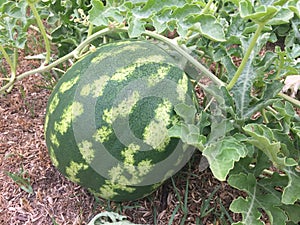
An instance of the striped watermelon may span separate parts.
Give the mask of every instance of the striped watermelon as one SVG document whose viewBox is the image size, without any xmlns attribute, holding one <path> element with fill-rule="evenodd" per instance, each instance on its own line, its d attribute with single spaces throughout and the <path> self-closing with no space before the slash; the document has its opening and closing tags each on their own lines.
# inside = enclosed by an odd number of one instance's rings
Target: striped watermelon
<svg viewBox="0 0 300 225">
<path fill-rule="evenodd" d="M 177 67 L 175 61 L 162 49 L 156 45 L 145 41 L 137 41 L 129 40 L 104 45 L 99 47 L 96 51 L 75 63 L 58 82 L 49 99 L 47 109 L 45 121 L 45 137 L 51 160 L 61 173 L 72 181 L 81 185 L 100 197 L 116 201 L 126 201 L 141 198 L 153 192 L 165 180 L 182 168 L 190 158 L 193 152 L 192 148 L 184 144 L 178 139 L 169 137 L 167 130 L 179 120 L 173 109 L 174 105 L 181 103 L 193 105 L 193 89 L 185 73 Z"/>
</svg>

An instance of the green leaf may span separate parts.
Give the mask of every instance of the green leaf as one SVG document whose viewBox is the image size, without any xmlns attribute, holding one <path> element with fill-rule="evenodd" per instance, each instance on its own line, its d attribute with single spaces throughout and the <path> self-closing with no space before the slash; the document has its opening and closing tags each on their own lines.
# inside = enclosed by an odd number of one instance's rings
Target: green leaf
<svg viewBox="0 0 300 225">
<path fill-rule="evenodd" d="M 244 198 L 243 197 L 239 197 L 232 202 L 230 206 L 230 210 L 236 213 L 241 213 L 243 220 L 238 224 L 249 225 L 247 224 L 256 225 L 261 225 L 266 224 L 259 219 L 262 217 L 261 209 L 265 212 L 269 218 L 271 224 L 285 224 L 288 219 L 284 211 L 280 207 L 281 205 L 280 192 L 275 189 L 274 187 L 282 186 L 286 183 L 286 179 L 276 173 L 273 174 L 271 178 L 265 178 L 258 180 L 256 178 L 252 173 L 247 174 L 244 173 L 236 174 L 229 176 L 228 183 L 232 186 L 247 193 L 248 197 Z"/>
<path fill-rule="evenodd" d="M 261 176 L 263 173 L 265 169 L 269 169 L 271 167 L 271 163 L 268 157 L 261 151 L 256 148 L 252 145 L 248 143 L 247 144 L 247 139 L 249 139 L 249 137 L 242 135 L 243 137 L 238 138 L 235 134 L 235 138 L 241 141 L 246 146 L 248 150 L 248 154 L 245 158 L 241 158 L 238 162 L 235 163 L 235 168 L 230 171 L 230 175 L 244 173 L 248 174 L 250 173 L 257 177 Z"/>
<path fill-rule="evenodd" d="M 241 43 L 240 39 L 244 34 L 246 27 L 249 27 L 249 23 L 245 23 L 245 19 L 244 21 L 240 16 L 240 14 L 237 14 L 232 16 L 231 15 L 230 22 L 226 35 L 231 43 L 235 44 L 239 44 Z"/>
<path fill-rule="evenodd" d="M 205 143 L 206 139 L 206 137 L 200 134 L 200 131 L 198 126 L 191 124 L 180 123 L 175 125 L 170 128 L 169 127 L 168 134 L 171 138 L 172 137 L 180 138 L 183 142 L 187 144 L 195 147 L 201 150 L 205 147 L 203 147 L 203 143 Z"/>
<path fill-rule="evenodd" d="M 32 194 L 34 193 L 32 187 L 30 183 L 30 178 L 26 177 L 25 178 L 26 174 L 21 168 L 21 171 L 18 173 L 14 173 L 6 172 L 6 173 L 21 189 L 30 194 Z"/>
<path fill-rule="evenodd" d="M 106 26 L 111 22 L 115 22 L 122 23 L 124 19 L 124 16 L 121 15 L 121 11 L 120 13 L 122 7 L 104 6 L 102 1 L 98 0 L 92 0 L 91 5 L 92 3 L 92 7 L 88 12 L 90 17 L 89 19 L 91 23 L 97 26 Z"/>
<path fill-rule="evenodd" d="M 294 17 L 294 13 L 289 9 L 285 8 L 281 8 L 279 12 L 267 22 L 269 23 L 267 24 L 272 25 L 278 25 L 283 24 L 290 23 L 290 20 Z"/>
<path fill-rule="evenodd" d="M 196 110 L 193 106 L 182 103 L 181 103 L 174 106 L 174 109 L 177 115 L 179 115 L 182 119 L 183 117 L 184 122 L 188 124 L 193 124 L 195 120 L 195 116 L 197 111 Z"/>
<path fill-rule="evenodd" d="M 252 59 L 250 59 L 247 63 L 242 73 L 237 82 L 232 89 L 233 96 L 235 101 L 237 113 L 240 118 L 247 118 L 248 116 L 248 110 L 252 99 L 251 95 L 251 91 L 252 85 L 256 76 L 255 70 L 253 66 L 252 65 Z"/>
<path fill-rule="evenodd" d="M 197 122 L 198 120 L 197 125 L 198 125 L 200 130 L 200 134 L 206 135 L 208 133 L 205 131 L 210 130 L 210 127 L 209 127 L 211 123 L 210 122 L 210 118 L 209 120 L 210 115 L 206 112 L 205 111 L 201 111 L 197 116 Z M 300 131 L 299 129 L 299 133 L 300 135 Z"/>
<path fill-rule="evenodd" d="M 11 1 L 7 1 L 1 5 L 0 10 L 0 44 L 1 44 L 10 48 L 15 48 L 24 49 L 27 39 L 27 31 L 28 27 L 32 22 L 32 16 L 27 14 L 27 2 L 23 0 L 19 2 Z"/>
<path fill-rule="evenodd" d="M 170 18 L 172 13 L 172 9 L 168 8 L 167 9 L 163 9 L 159 14 L 154 15 L 151 19 L 153 26 L 154 26 L 157 33 L 161 33 L 167 29 L 169 29 L 168 23 L 169 24 L 171 22 Z"/>
<path fill-rule="evenodd" d="M 293 204 L 298 200 L 300 200 L 300 172 L 298 171 L 293 167 L 289 167 L 284 170 L 287 175 L 289 179 L 288 185 L 284 188 L 282 198 L 282 202 L 285 204 Z"/>
<path fill-rule="evenodd" d="M 144 27 L 146 23 L 139 19 L 135 17 L 131 17 L 130 19 L 129 17 L 129 24 L 128 33 L 131 38 L 137 37 L 141 35 L 145 30 L 145 27 Z"/>
<path fill-rule="evenodd" d="M 289 220 L 296 224 L 299 224 L 300 220 L 300 205 L 296 205 L 297 204 L 293 205 L 284 205 L 280 207 L 287 213 L 287 214 L 289 218 Z"/>
<path fill-rule="evenodd" d="M 281 143 L 275 140 L 274 135 L 271 129 L 262 124 L 249 124 L 244 127 L 243 128 L 246 133 L 252 137 L 253 138 L 248 140 L 247 139 L 248 143 L 252 144 L 259 149 L 264 152 L 277 168 L 281 169 L 285 167 L 286 166 L 294 166 L 298 164 L 295 160 L 284 155 L 284 154 L 281 150 Z M 280 157 L 280 155 L 283 155 L 283 157 Z"/>
<path fill-rule="evenodd" d="M 224 66 L 227 72 L 227 74 L 226 74 L 228 78 L 228 80 L 231 80 L 236 72 L 237 68 L 233 62 L 232 57 L 231 58 L 228 54 L 227 56 L 223 57 L 221 60 L 222 65 Z"/>
<path fill-rule="evenodd" d="M 208 137 L 208 141 L 211 142 L 213 142 L 224 137 L 228 133 L 232 130 L 234 129 L 232 122 L 228 119 L 224 119 L 224 117 L 219 115 L 218 116 L 216 112 L 215 111 L 211 117 L 211 131 Z"/>
<path fill-rule="evenodd" d="M 267 41 L 269 37 L 268 33 L 261 35 L 258 40 L 254 50 L 252 51 L 248 61 L 247 62 L 244 69 L 236 83 L 232 89 L 233 98 L 235 102 L 237 115 L 242 119 L 249 118 L 252 114 L 266 106 L 271 104 L 274 100 L 273 99 L 280 90 L 282 85 L 278 82 L 271 82 L 270 86 L 267 85 L 265 92 L 260 99 L 258 99 L 251 95 L 254 81 L 260 77 L 263 79 L 270 65 L 270 60 L 264 57 L 259 59 L 256 56 L 262 47 Z M 249 42 L 252 38 L 241 38 L 242 46 L 244 51 L 248 48 Z M 269 60 L 269 63 L 268 61 L 264 63 L 265 59 Z M 267 63 L 267 65 L 264 64 Z"/>
<path fill-rule="evenodd" d="M 224 116 L 225 118 L 225 114 L 229 113 L 233 113 L 234 102 L 232 97 L 228 91 L 225 87 L 218 87 L 215 85 L 210 85 L 206 87 L 202 87 L 205 93 L 205 95 L 208 99 L 212 99 L 213 100 L 211 103 L 210 107 L 213 111 L 211 114 L 214 116 L 218 115 L 219 116 Z"/>
<path fill-rule="evenodd" d="M 226 178 L 230 170 L 234 167 L 234 163 L 247 155 L 248 152 L 246 147 L 238 140 L 232 137 L 226 137 L 209 145 L 203 150 L 203 154 L 208 160 L 210 167 L 211 170 L 215 177 L 221 181 L 227 180 L 226 179 Z"/>
<path fill-rule="evenodd" d="M 189 30 L 189 28 L 194 24 L 189 23 L 187 20 L 188 17 L 194 15 L 198 15 L 201 10 L 201 9 L 198 5 L 194 4 L 186 4 L 182 7 L 175 8 L 171 18 L 175 21 L 177 30 L 180 36 L 185 37 L 187 34 Z"/>
<path fill-rule="evenodd" d="M 152 0 L 148 0 L 141 8 L 139 7 L 135 8 L 132 10 L 132 14 L 139 19 L 144 18 L 144 19 L 149 18 L 153 15 L 157 14 L 159 12 L 163 9 L 165 10 L 167 8 L 184 6 L 185 2 L 184 0 L 175 1 L 177 2 L 175 4 L 173 0 L 164 0 L 160 1 Z"/>
<path fill-rule="evenodd" d="M 90 11 L 89 10 L 90 22 L 93 24 L 97 26 L 107 25 L 108 23 L 107 18 L 103 16 L 102 15 L 102 14 L 105 9 L 102 1 L 100 0 L 93 0 L 91 1 L 92 7 Z"/>
<path fill-rule="evenodd" d="M 255 102 L 254 100 L 255 104 L 252 104 L 248 107 L 247 112 L 245 115 L 249 117 L 255 113 L 261 110 L 277 101 L 276 98 L 277 94 L 282 90 L 282 83 L 278 81 L 272 81 L 270 82 L 264 81 L 266 85 L 265 89 L 263 91 L 261 98 L 256 101 Z"/>
<path fill-rule="evenodd" d="M 278 10 L 276 7 L 272 6 L 260 5 L 254 8 L 254 7 L 251 1 L 249 0 L 241 0 L 239 6 L 240 14 L 243 19 L 250 19 L 256 22 L 257 23 L 266 23 L 271 19 L 277 14 Z"/>
<path fill-rule="evenodd" d="M 273 106 L 280 114 L 284 119 L 284 120 L 289 126 L 291 123 L 293 118 L 295 117 L 296 113 L 294 109 L 292 104 L 288 102 L 282 103 L 284 102 L 278 101 L 274 103 Z"/>
<path fill-rule="evenodd" d="M 292 1 L 289 1 L 289 2 L 288 6 L 291 11 L 293 11 L 300 19 L 300 1 L 296 0 Z"/>
<path fill-rule="evenodd" d="M 215 41 L 222 42 L 226 41 L 223 27 L 217 20 L 214 16 L 205 14 L 201 14 L 199 15 L 187 17 L 189 18 L 185 21 L 187 22 L 191 25 L 190 30 L 198 32 L 208 39 Z"/>
</svg>

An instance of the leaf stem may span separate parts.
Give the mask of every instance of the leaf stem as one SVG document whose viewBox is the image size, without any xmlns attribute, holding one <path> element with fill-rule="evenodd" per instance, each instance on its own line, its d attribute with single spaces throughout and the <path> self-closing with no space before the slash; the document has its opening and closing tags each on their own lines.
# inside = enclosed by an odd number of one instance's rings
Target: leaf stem
<svg viewBox="0 0 300 225">
<path fill-rule="evenodd" d="M 101 30 L 89 36 L 82 42 L 73 51 L 66 55 L 60 58 L 48 65 L 42 65 L 38 68 L 25 72 L 14 78 L 16 81 L 23 79 L 23 78 L 33 74 L 45 72 L 62 63 L 73 57 L 78 59 L 81 51 L 84 48 L 91 42 L 101 36 L 103 36 L 113 32 L 118 32 L 123 31 L 128 32 L 128 27 L 114 28 L 109 27 Z M 169 39 L 165 37 L 154 32 L 149 31 L 145 31 L 143 34 L 154 38 L 164 42 L 177 51 L 189 61 L 197 68 L 201 70 L 203 74 L 210 78 L 214 82 L 219 86 L 225 86 L 225 84 L 206 68 L 194 58 L 190 55 L 176 43 L 174 43 Z M 11 86 L 12 86 L 14 82 L 10 82 L 10 83 L 1 88 L 0 89 L 0 93 L 6 90 Z"/>
<path fill-rule="evenodd" d="M 30 25 L 29 27 L 34 30 L 38 32 L 41 32 L 39 28 L 33 25 Z M 51 35 L 47 34 L 46 34 L 48 39 L 51 41 L 52 39 Z"/>
<path fill-rule="evenodd" d="M 300 101 L 289 96 L 285 94 L 280 92 L 279 94 L 278 92 L 278 96 L 279 96 L 288 101 L 297 107 L 300 108 Z"/>
<path fill-rule="evenodd" d="M 209 8 L 210 10 L 211 5 L 213 2 L 213 0 L 209 0 L 209 1 L 206 5 L 204 9 L 202 10 L 202 14 L 204 14 L 208 13 Z"/>
<path fill-rule="evenodd" d="M 54 67 L 73 57 L 78 59 L 78 55 L 83 48 L 92 41 L 99 37 L 107 34 L 112 32 L 113 30 L 110 28 L 105 28 L 95 33 L 90 36 L 79 45 L 78 47 L 68 54 L 50 64 L 46 66 L 42 64 L 39 68 L 28 71 L 23 73 L 16 77 L 10 82 L 1 88 L 0 89 L 0 93 L 6 90 L 13 85 L 14 81 L 17 81 L 22 79 L 30 75 L 38 73 L 42 73 L 48 71 Z M 7 54 L 7 56 L 10 61 L 11 66 L 12 64 L 12 63 L 10 59 Z M 0 46 L 0 51 L 1 49 L 1 44 Z"/>
<path fill-rule="evenodd" d="M 93 25 L 91 22 L 88 27 L 87 37 L 91 36 L 93 31 Z M 88 47 L 88 45 L 86 46 L 82 49 L 80 53 L 80 57 L 82 57 L 87 53 L 83 53 L 87 51 Z"/>
<path fill-rule="evenodd" d="M 44 40 L 46 51 L 46 58 L 44 64 L 48 64 L 50 61 L 51 52 L 50 43 L 46 33 L 45 28 L 37 10 L 34 4 L 29 1 L 28 2 L 28 3 L 37 22 L 37 24 L 39 28 L 41 33 Z"/>
<path fill-rule="evenodd" d="M 236 83 L 246 65 L 251 54 L 262 31 L 265 25 L 265 23 L 259 23 L 255 33 L 243 58 L 241 63 L 232 79 L 228 85 L 227 84 L 227 89 L 230 90 L 231 90 Z"/>
<path fill-rule="evenodd" d="M 16 74 L 17 54 L 17 49 L 14 49 L 14 53 L 13 62 L 2 45 L 0 45 L 0 50 L 2 53 L 5 59 L 9 66 L 11 71 L 11 75 L 9 79 L 9 82 L 0 89 L 0 93 L 1 93 L 1 89 L 5 89 L 5 90 L 11 87 L 14 83 L 16 78 Z"/>
<path fill-rule="evenodd" d="M 146 30 L 146 31 L 143 32 L 144 35 L 147 35 L 164 42 L 174 49 L 184 57 L 192 64 L 197 68 L 205 75 L 208 77 L 215 83 L 219 86 L 223 86 L 226 85 L 211 72 L 204 66 L 188 53 L 183 49 L 176 43 L 170 39 L 163 36 L 155 32 Z"/>
<path fill-rule="evenodd" d="M 0 45 L 0 50 L 2 53 L 6 61 L 10 67 L 11 71 L 13 70 L 14 66 L 14 64 L 11 60 L 11 59 L 2 45 Z"/>
</svg>

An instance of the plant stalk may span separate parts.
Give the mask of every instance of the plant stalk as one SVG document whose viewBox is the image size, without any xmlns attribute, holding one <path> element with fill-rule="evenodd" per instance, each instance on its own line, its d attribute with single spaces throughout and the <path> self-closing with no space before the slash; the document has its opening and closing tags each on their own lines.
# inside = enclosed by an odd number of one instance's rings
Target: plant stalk
<svg viewBox="0 0 300 225">
<path fill-rule="evenodd" d="M 173 41 L 157 33 L 150 31 L 146 30 L 143 34 L 150 36 L 161 41 L 162 41 L 167 44 L 178 52 L 184 57 L 197 68 L 205 75 L 208 77 L 215 83 L 219 86 L 224 86 L 226 85 L 211 72 L 193 57 L 189 54 L 176 43 Z"/>
<path fill-rule="evenodd" d="M 91 42 L 101 36 L 103 36 L 113 32 L 123 31 L 128 32 L 127 26 L 122 28 L 106 28 L 99 31 L 91 35 L 85 40 L 77 46 L 78 47 L 68 54 L 57 60 L 48 65 L 41 65 L 39 68 L 25 72 L 21 74 L 14 79 L 17 81 L 23 79 L 23 78 L 33 74 L 46 72 L 47 71 L 69 59 L 74 57 L 74 58 L 78 59 L 81 51 L 84 48 Z M 208 77 L 219 86 L 225 86 L 225 84 L 220 80 L 218 78 L 184 50 L 176 43 L 174 43 L 169 39 L 165 37 L 154 32 L 146 31 L 142 34 L 155 38 L 164 42 L 177 51 L 189 61 L 197 68 L 199 69 Z M 6 85 L 0 89 L 0 93 L 8 89 L 13 83 L 13 82 L 8 85 Z"/>
<path fill-rule="evenodd" d="M 1 88 L 0 89 L 0 93 L 6 90 L 13 85 L 14 81 L 17 81 L 22 79 L 25 77 L 38 73 L 42 73 L 48 71 L 54 67 L 60 64 L 73 57 L 78 59 L 78 55 L 83 48 L 92 41 L 99 37 L 107 34 L 112 32 L 112 29 L 108 28 L 99 31 L 95 33 L 90 36 L 79 45 L 78 47 L 68 54 L 48 65 L 41 65 L 39 68 L 25 72 L 21 74 L 13 79 L 13 82 L 10 82 Z M 9 59 L 11 65 L 13 65 L 10 59 L 7 54 L 6 54 Z M 0 51 L 1 49 L 1 44 L 0 46 Z"/>
<path fill-rule="evenodd" d="M 34 4 L 28 1 L 28 3 L 37 22 L 37 24 L 40 30 L 42 36 L 44 40 L 46 51 L 46 56 L 44 64 L 48 64 L 50 62 L 51 50 L 50 43 L 46 33 L 45 28 L 37 10 Z"/>
<path fill-rule="evenodd" d="M 202 10 L 202 14 L 204 14 L 208 13 L 209 8 L 210 10 L 211 5 L 213 2 L 213 0 L 209 0 L 209 1 L 206 5 L 204 9 Z"/>
<path fill-rule="evenodd" d="M 300 101 L 289 96 L 285 94 L 280 92 L 279 94 L 278 92 L 278 96 L 279 96 L 293 104 L 295 106 L 299 108 L 300 108 Z"/>
<path fill-rule="evenodd" d="M 11 73 L 13 72 L 14 68 L 14 64 L 11 60 L 11 59 L 2 45 L 0 45 L 0 50 L 2 53 L 6 61 L 10 67 L 11 71 Z"/>
<path fill-rule="evenodd" d="M 16 79 L 16 74 L 17 54 L 17 49 L 14 49 L 14 53 L 13 62 L 2 45 L 0 45 L 0 50 L 2 53 L 5 59 L 9 66 L 11 71 L 11 75 L 9 79 L 9 82 L 0 89 L 0 93 L 1 93 L 1 89 L 3 89 L 5 90 L 10 88 L 14 83 Z"/>
<path fill-rule="evenodd" d="M 253 50 L 260 35 L 265 25 L 265 23 L 259 23 L 255 33 L 244 56 L 241 63 L 232 79 L 228 85 L 227 84 L 227 89 L 230 90 L 231 90 L 236 83 L 238 79 L 242 73 L 247 63 L 252 51 Z"/>
</svg>

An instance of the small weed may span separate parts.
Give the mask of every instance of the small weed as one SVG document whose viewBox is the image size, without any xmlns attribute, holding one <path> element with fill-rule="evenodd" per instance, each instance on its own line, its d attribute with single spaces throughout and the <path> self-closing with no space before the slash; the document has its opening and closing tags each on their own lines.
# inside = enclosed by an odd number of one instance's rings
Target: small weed
<svg viewBox="0 0 300 225">
<path fill-rule="evenodd" d="M 25 106 L 29 111 L 32 118 L 36 117 L 35 116 L 35 109 L 34 104 L 30 104 L 26 99 L 26 94 L 23 87 L 20 87 L 21 96 L 24 102 Z"/>
<path fill-rule="evenodd" d="M 207 199 L 204 200 L 201 205 L 200 212 L 201 218 L 203 218 L 209 215 L 210 214 L 212 214 L 210 213 L 216 209 L 210 205 L 211 200 L 217 191 L 219 190 L 220 186 L 217 186 Z"/>
<path fill-rule="evenodd" d="M 27 172 L 25 171 L 24 170 L 22 166 L 20 170 L 18 173 L 5 172 L 21 189 L 30 194 L 34 194 L 33 189 L 30 183 L 30 179 Z"/>
<path fill-rule="evenodd" d="M 54 225 L 59 225 L 55 220 L 55 218 L 53 217 L 51 217 L 52 223 Z"/>
<path fill-rule="evenodd" d="M 186 186 L 184 195 L 184 199 L 182 201 L 182 199 L 179 192 L 177 187 L 176 186 L 173 178 L 171 178 L 173 186 L 173 187 L 175 191 L 176 196 L 180 204 L 175 209 L 172 214 L 171 220 L 169 221 L 169 225 L 171 221 L 173 221 L 175 215 L 176 215 L 175 211 L 177 212 L 179 209 L 180 206 L 183 214 L 182 217 L 180 224 L 180 225 L 184 225 L 189 212 L 188 205 L 188 193 L 189 179 L 186 180 Z"/>
</svg>

